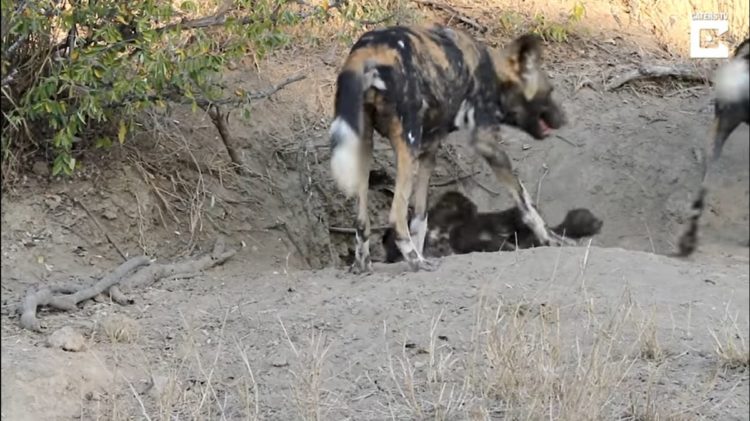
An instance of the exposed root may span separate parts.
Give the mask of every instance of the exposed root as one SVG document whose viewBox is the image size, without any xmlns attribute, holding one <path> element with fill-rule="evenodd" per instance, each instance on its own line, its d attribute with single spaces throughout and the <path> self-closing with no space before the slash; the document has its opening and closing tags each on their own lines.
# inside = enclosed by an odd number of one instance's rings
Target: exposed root
<svg viewBox="0 0 750 421">
<path fill-rule="evenodd" d="M 134 300 L 130 299 L 123 290 L 128 291 L 149 286 L 161 279 L 182 274 L 190 274 L 222 264 L 235 254 L 236 250 L 225 250 L 223 241 L 218 240 L 212 252 L 198 258 L 188 259 L 181 262 L 168 264 L 152 264 L 148 257 L 140 256 L 127 260 L 111 273 L 98 281 L 93 285 L 88 287 L 76 286 L 44 287 L 40 289 L 32 288 L 27 293 L 17 310 L 20 315 L 20 323 L 23 328 L 35 331 L 41 331 L 42 327 L 36 314 L 38 308 L 44 306 L 63 311 L 75 311 L 79 303 L 93 298 L 103 293 L 108 293 L 113 301 L 122 305 L 132 304 Z M 126 278 L 130 273 L 136 271 L 131 277 Z"/>
<path fill-rule="evenodd" d="M 221 105 L 236 103 L 236 100 L 222 100 L 215 102 L 198 102 L 198 105 L 202 107 L 209 115 L 221 138 L 229 156 L 232 162 L 239 167 L 240 174 L 246 174 L 251 173 L 241 157 L 238 147 L 231 134 L 227 125 L 229 114 L 222 111 Z M 258 92 L 250 93 L 243 96 L 244 100 L 249 101 L 267 98 L 289 85 L 298 81 L 305 79 L 306 75 L 298 75 L 287 79 L 267 90 Z"/>
<path fill-rule="evenodd" d="M 612 91 L 632 81 L 636 80 L 656 78 L 668 78 L 668 77 L 691 81 L 706 83 L 708 81 L 707 77 L 686 66 L 641 65 L 640 67 L 614 79 L 604 88 L 608 91 Z"/>
</svg>

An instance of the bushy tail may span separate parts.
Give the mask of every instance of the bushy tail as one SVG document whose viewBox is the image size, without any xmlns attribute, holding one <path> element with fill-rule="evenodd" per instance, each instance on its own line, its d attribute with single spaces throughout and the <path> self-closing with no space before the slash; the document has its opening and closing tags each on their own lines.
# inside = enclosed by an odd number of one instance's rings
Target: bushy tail
<svg viewBox="0 0 750 421">
<path fill-rule="evenodd" d="M 692 254 L 697 249 L 698 241 L 698 227 L 700 218 L 704 210 L 707 190 L 705 186 L 702 186 L 693 202 L 691 207 L 692 213 L 688 221 L 688 227 L 679 240 L 678 247 L 678 251 L 677 256 L 686 257 Z"/>
<path fill-rule="evenodd" d="M 363 69 L 359 66 L 347 66 L 339 75 L 337 81 L 337 90 L 335 100 L 335 116 L 330 128 L 331 168 L 332 175 L 339 189 L 348 197 L 354 196 L 358 190 L 361 174 L 361 159 L 362 113 L 364 89 L 363 82 Z"/>
</svg>

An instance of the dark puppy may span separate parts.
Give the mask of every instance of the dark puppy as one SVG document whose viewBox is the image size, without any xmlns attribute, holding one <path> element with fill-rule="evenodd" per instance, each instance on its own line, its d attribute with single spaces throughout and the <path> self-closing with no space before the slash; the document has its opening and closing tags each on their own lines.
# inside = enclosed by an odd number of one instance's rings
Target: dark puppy
<svg viewBox="0 0 750 421">
<path fill-rule="evenodd" d="M 750 124 L 750 37 L 741 43 L 735 50 L 732 58 L 718 69 L 714 78 L 715 106 L 714 115 L 713 136 L 709 138 L 703 156 L 703 170 L 701 186 L 692 205 L 693 215 L 690 216 L 687 229 L 680 239 L 678 246 L 678 256 L 687 256 L 693 253 L 697 247 L 698 237 L 698 224 L 704 208 L 707 191 L 707 185 L 706 181 L 712 167 L 720 156 L 724 144 L 733 131 L 742 123 Z"/>
<path fill-rule="evenodd" d="M 393 26 L 367 32 L 360 37 L 351 49 L 337 77 L 334 116 L 330 129 L 331 155 L 331 172 L 337 186 L 347 197 L 357 197 L 355 262 L 350 269 L 355 272 L 371 271 L 369 250 L 370 222 L 368 210 L 368 180 L 372 158 L 374 131 L 388 139 L 395 155 L 397 173 L 389 223 L 395 231 L 396 246 L 413 270 L 435 268 L 422 254 L 427 227 L 427 201 L 429 181 L 435 165 L 439 144 L 452 132 L 463 130 L 468 132 L 471 146 L 491 168 L 497 179 L 510 193 L 535 236 L 544 244 L 563 244 L 563 240 L 550 231 L 537 211 L 526 189 L 513 171 L 511 160 L 498 141 L 500 125 L 515 126 L 540 141 L 565 124 L 564 112 L 552 98 L 553 86 L 542 68 L 542 43 L 540 37 L 530 34 L 522 35 L 500 49 L 492 49 L 463 31 L 440 25 L 426 26 Z M 408 219 L 409 198 L 413 199 L 414 215 Z"/>
<path fill-rule="evenodd" d="M 542 245 L 537 239 L 532 231 L 524 221 L 522 212 L 516 207 L 497 212 L 478 213 L 476 205 L 459 192 L 448 192 L 430 209 L 428 233 L 425 243 L 425 255 L 432 257 L 480 252 L 509 251 L 534 247 Z M 551 230 L 561 237 L 577 239 L 598 234 L 604 223 L 587 209 L 580 208 L 569 211 L 563 221 Z M 392 263 L 403 260 L 395 243 L 395 231 L 390 227 L 384 234 L 382 242 L 386 253 L 386 262 Z"/>
</svg>

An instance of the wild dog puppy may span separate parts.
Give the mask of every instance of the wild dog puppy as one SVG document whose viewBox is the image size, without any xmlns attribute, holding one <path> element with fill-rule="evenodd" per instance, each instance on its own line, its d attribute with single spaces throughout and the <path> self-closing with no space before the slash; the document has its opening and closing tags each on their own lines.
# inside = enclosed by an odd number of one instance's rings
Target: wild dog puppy
<svg viewBox="0 0 750 421">
<path fill-rule="evenodd" d="M 500 50 L 491 49 L 462 31 L 439 25 L 424 27 L 395 26 L 367 32 L 354 44 L 337 78 L 334 117 L 330 129 L 332 175 L 339 189 L 348 197 L 357 196 L 356 237 L 355 261 L 350 270 L 356 273 L 372 270 L 369 250 L 370 222 L 368 211 L 368 180 L 372 157 L 374 131 L 389 139 L 396 158 L 397 174 L 389 221 L 395 230 L 397 247 L 413 270 L 434 270 L 434 264 L 422 256 L 427 224 L 427 199 L 429 180 L 434 168 L 439 144 L 450 132 L 468 130 L 471 144 L 490 166 L 498 179 L 511 193 L 524 219 L 542 244 L 558 244 L 561 240 L 548 230 L 521 181 L 513 174 L 511 160 L 498 143 L 501 123 L 518 127 L 537 139 L 543 139 L 566 122 L 563 112 L 551 97 L 553 87 L 541 68 L 542 50 L 540 37 L 529 34 L 521 36 Z M 414 208 L 414 216 L 408 221 L 407 212 L 410 198 Z"/>
<path fill-rule="evenodd" d="M 707 190 L 707 178 L 711 168 L 719 158 L 724 144 L 733 131 L 742 123 L 750 124 L 750 37 L 741 43 L 735 50 L 731 59 L 719 67 L 714 77 L 715 107 L 714 111 L 713 136 L 709 138 L 703 155 L 702 182 L 697 196 L 692 205 L 693 214 L 688 220 L 688 228 L 680 239 L 678 256 L 688 256 L 694 252 L 697 247 L 698 227 L 699 221 L 704 209 Z"/>
<path fill-rule="evenodd" d="M 462 224 L 468 219 L 473 219 L 478 212 L 475 204 L 459 192 L 446 192 L 440 199 L 428 212 L 430 222 L 424 245 L 425 250 L 429 249 L 431 257 L 440 257 L 449 255 L 454 253 L 450 243 L 450 233 L 453 228 Z M 384 260 L 389 263 L 401 261 L 403 256 L 396 244 L 396 232 L 394 227 L 389 227 L 384 233 L 382 240 L 386 255 Z M 409 218 L 413 217 L 413 209 L 409 208 Z"/>
<path fill-rule="evenodd" d="M 498 212 L 481 213 L 476 211 L 476 204 L 459 192 L 447 192 L 428 212 L 430 220 L 424 254 L 431 257 L 440 257 L 452 254 L 464 254 L 474 252 L 510 251 L 540 246 L 541 244 L 524 221 L 519 208 L 515 207 Z M 569 211 L 562 223 L 550 229 L 558 235 L 573 239 L 578 239 L 598 234 L 604 223 L 587 209 L 579 208 Z M 394 228 L 389 228 L 384 234 L 382 242 L 385 250 L 387 264 L 401 261 L 402 257 L 396 245 L 396 234 Z"/>
</svg>

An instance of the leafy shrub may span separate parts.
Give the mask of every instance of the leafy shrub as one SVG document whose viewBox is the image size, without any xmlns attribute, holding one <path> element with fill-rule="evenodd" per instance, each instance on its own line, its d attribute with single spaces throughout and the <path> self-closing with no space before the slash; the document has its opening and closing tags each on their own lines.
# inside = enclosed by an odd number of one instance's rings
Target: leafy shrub
<svg viewBox="0 0 750 421">
<path fill-rule="evenodd" d="M 7 175 L 8 166 L 21 158 L 37 151 L 45 151 L 52 162 L 52 174 L 71 174 L 78 166 L 75 152 L 90 146 L 105 147 L 116 141 L 122 143 L 134 129 L 135 116 L 152 107 L 163 108 L 170 102 L 189 103 L 195 109 L 219 99 L 222 92 L 219 75 L 228 62 L 248 54 L 261 55 L 288 42 L 281 29 L 296 22 L 299 15 L 283 9 L 284 0 L 180 1 L 174 3 L 155 0 L 2 0 L 2 80 L 1 85 L 3 177 Z M 239 92 L 234 100 L 241 103 L 243 93 Z"/>
</svg>

